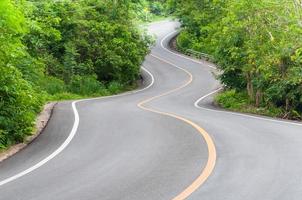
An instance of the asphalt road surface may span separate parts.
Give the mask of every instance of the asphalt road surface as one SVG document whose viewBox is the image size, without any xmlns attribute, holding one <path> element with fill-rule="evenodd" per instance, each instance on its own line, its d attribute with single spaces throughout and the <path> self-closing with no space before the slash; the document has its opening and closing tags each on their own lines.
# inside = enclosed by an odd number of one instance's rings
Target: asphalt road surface
<svg viewBox="0 0 302 200">
<path fill-rule="evenodd" d="M 302 124 L 222 111 L 213 108 L 211 94 L 220 87 L 212 73 L 216 71 L 211 63 L 197 61 L 170 51 L 167 47 L 167 43 L 174 34 L 178 23 L 165 21 L 150 25 L 149 32 L 158 36 L 157 44 L 146 58 L 142 72 L 145 84 L 139 90 L 113 97 L 60 103 L 56 106 L 54 113 L 44 132 L 28 147 L 0 164 L 0 200 L 117 200 L 121 199 L 132 200 L 190 199 L 203 200 L 302 200 Z"/>
</svg>

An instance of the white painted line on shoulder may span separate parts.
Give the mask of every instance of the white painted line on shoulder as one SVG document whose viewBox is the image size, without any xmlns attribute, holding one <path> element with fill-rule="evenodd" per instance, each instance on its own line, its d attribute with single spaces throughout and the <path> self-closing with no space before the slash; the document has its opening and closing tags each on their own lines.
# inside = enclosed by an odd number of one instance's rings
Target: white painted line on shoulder
<svg viewBox="0 0 302 200">
<path fill-rule="evenodd" d="M 151 72 L 146 69 L 146 68 L 142 67 L 143 70 L 151 77 L 151 81 L 149 85 L 142 89 L 129 92 L 122 94 L 111 96 L 101 97 L 88 99 L 84 99 L 75 101 L 72 102 L 72 108 L 74 115 L 74 121 L 73 126 L 66 140 L 61 145 L 61 146 L 48 156 L 39 162 L 25 170 L 14 175 L 1 181 L 0 182 L 0 186 L 2 186 L 19 178 L 26 175 L 39 168 L 51 160 L 63 151 L 70 143 L 74 137 L 76 135 L 80 120 L 78 111 L 76 107 L 76 104 L 80 102 L 94 100 L 109 98 L 124 96 L 136 93 L 141 92 L 150 88 L 154 83 L 154 77 Z"/>
<path fill-rule="evenodd" d="M 272 119 L 263 117 L 239 113 L 228 111 L 219 110 L 211 109 L 199 106 L 198 104 L 203 100 L 208 97 L 220 91 L 222 88 L 219 89 L 214 91 L 213 91 L 198 99 L 194 104 L 195 107 L 201 109 L 208 110 L 208 111 L 224 113 L 245 117 L 261 120 L 273 122 L 277 123 L 281 123 L 298 126 L 302 126 L 302 123 L 296 122 L 285 121 L 276 119 Z M 205 64 L 201 62 L 188 57 L 174 52 L 170 50 L 164 46 L 164 41 L 172 35 L 178 32 L 179 31 L 175 31 L 165 36 L 161 41 L 161 47 L 168 52 L 179 57 L 183 58 L 202 65 L 204 66 Z M 216 67 L 209 65 L 206 66 L 209 67 L 213 69 L 216 69 Z"/>
<path fill-rule="evenodd" d="M 271 122 L 285 124 L 293 125 L 298 126 L 302 126 L 302 123 L 286 121 L 279 120 L 277 119 L 273 119 L 257 116 L 250 115 L 241 113 L 236 113 L 236 112 L 220 110 L 212 109 L 200 106 L 199 103 L 210 96 L 222 90 L 222 88 L 220 88 L 216 90 L 211 92 L 208 94 L 203 96 L 197 100 L 194 104 L 194 105 L 196 108 L 205 110 L 218 113 L 222 113 L 227 114 L 244 117 L 247 118 L 251 118 L 259 120 Z"/>
</svg>

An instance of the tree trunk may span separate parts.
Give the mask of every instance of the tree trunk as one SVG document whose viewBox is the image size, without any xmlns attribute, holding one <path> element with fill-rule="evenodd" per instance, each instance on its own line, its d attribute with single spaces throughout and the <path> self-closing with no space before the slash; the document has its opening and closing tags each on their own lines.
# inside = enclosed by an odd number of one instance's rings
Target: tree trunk
<svg viewBox="0 0 302 200">
<path fill-rule="evenodd" d="M 288 98 L 286 98 L 285 104 L 286 102 L 285 108 L 287 112 L 289 111 L 290 107 L 290 102 Z"/>
<path fill-rule="evenodd" d="M 262 92 L 259 90 L 257 90 L 256 94 L 256 98 L 255 102 L 256 100 L 255 105 L 257 107 L 259 107 L 262 101 Z"/>
<path fill-rule="evenodd" d="M 253 89 L 254 91 L 251 78 L 251 74 L 249 73 L 248 72 L 246 76 L 247 80 L 247 89 L 248 95 L 252 101 L 253 99 L 254 101 L 254 93 Z"/>
</svg>

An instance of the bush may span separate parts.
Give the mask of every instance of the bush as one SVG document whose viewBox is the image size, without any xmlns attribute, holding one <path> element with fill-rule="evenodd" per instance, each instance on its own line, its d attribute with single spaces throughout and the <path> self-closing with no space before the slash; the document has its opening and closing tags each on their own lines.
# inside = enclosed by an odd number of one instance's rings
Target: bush
<svg viewBox="0 0 302 200">
<path fill-rule="evenodd" d="M 0 67 L 0 85 L 3 87 L 0 87 L 0 148 L 6 147 L 13 144 L 17 142 L 22 142 L 26 135 L 30 135 L 32 133 L 35 116 L 39 112 L 42 105 L 42 99 L 40 99 L 38 94 L 34 90 L 30 84 L 23 79 L 21 73 L 13 67 Z"/>
<path fill-rule="evenodd" d="M 50 76 L 46 76 L 41 82 L 40 84 L 41 88 L 47 92 L 48 94 L 52 95 L 66 91 L 65 82 L 55 77 Z"/>
<path fill-rule="evenodd" d="M 246 94 L 242 93 L 238 93 L 234 90 L 228 90 L 230 91 L 225 91 L 219 94 L 215 97 L 218 104 L 225 108 L 237 110 L 248 104 L 248 98 Z"/>
<path fill-rule="evenodd" d="M 177 48 L 182 51 L 185 51 L 186 49 L 190 49 L 192 44 L 193 44 L 192 37 L 188 32 L 184 31 L 183 31 L 178 35 L 177 40 Z"/>
<path fill-rule="evenodd" d="M 283 109 L 275 106 L 273 104 L 269 105 L 264 105 L 261 107 L 256 107 L 252 105 L 247 94 L 243 92 L 237 92 L 235 89 L 231 90 L 225 91 L 219 94 L 215 97 L 215 101 L 222 107 L 230 110 L 242 112 L 264 115 L 272 117 L 284 117 L 284 114 L 286 114 Z M 297 120 L 300 116 L 296 113 L 295 117 L 296 117 Z M 292 112 L 291 115 L 293 115 Z"/>
<path fill-rule="evenodd" d="M 6 136 L 8 135 L 6 131 L 5 130 L 1 130 L 0 128 L 0 153 L 1 151 L 1 150 L 6 148 L 7 144 L 7 137 Z"/>
<path fill-rule="evenodd" d="M 118 82 L 114 81 L 110 83 L 108 87 L 109 92 L 112 94 L 116 94 L 122 91 L 123 87 L 123 85 Z"/>
<path fill-rule="evenodd" d="M 70 83 L 68 87 L 70 92 L 77 94 L 84 95 L 91 95 L 101 93 L 104 89 L 105 87 L 98 81 L 96 76 L 90 75 L 92 76 L 82 76 L 76 75 L 72 77 Z"/>
<path fill-rule="evenodd" d="M 159 15 L 163 15 L 164 8 L 161 2 L 160 2 L 154 1 L 156 2 L 151 2 L 150 5 L 150 10 L 152 14 Z"/>
</svg>

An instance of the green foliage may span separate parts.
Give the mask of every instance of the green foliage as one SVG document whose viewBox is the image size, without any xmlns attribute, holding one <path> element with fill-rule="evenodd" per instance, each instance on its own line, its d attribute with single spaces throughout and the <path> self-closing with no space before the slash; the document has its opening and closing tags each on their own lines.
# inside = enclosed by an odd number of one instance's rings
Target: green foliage
<svg viewBox="0 0 302 200">
<path fill-rule="evenodd" d="M 150 12 L 154 14 L 155 15 L 163 15 L 164 10 L 164 6 L 163 6 L 162 2 L 157 1 L 153 1 L 151 2 L 150 3 Z"/>
<path fill-rule="evenodd" d="M 43 103 L 47 100 L 61 100 L 113 94 L 123 91 L 133 85 L 139 76 L 140 66 L 149 50 L 151 40 L 146 34 L 139 31 L 133 23 L 134 12 L 133 8 L 134 2 L 126 0 L 118 0 L 113 2 L 109 0 L 94 0 L 80 1 L 66 0 L 62 1 L 44 0 L 21 1 L 17 0 L 0 0 L 0 7 L 0 132 L 0 149 L 21 141 L 32 132 L 35 117 Z M 152 8 L 154 12 L 159 12 L 162 8 L 156 2 Z"/>
<path fill-rule="evenodd" d="M 225 108 L 236 110 L 237 110 L 248 104 L 247 99 L 247 95 L 243 93 L 236 93 L 236 91 L 234 90 L 230 90 L 219 94 L 220 95 L 216 96 L 216 101 Z"/>
<path fill-rule="evenodd" d="M 137 21 L 148 22 L 156 20 L 159 16 L 160 17 L 166 16 L 167 11 L 167 7 L 166 0 L 133 0 L 131 4 L 130 5 L 132 9 L 132 15 L 134 15 Z"/>
<path fill-rule="evenodd" d="M 256 107 L 265 106 L 269 108 L 273 106 L 278 107 L 284 111 L 284 116 L 291 118 L 296 118 L 302 114 L 302 89 L 301 70 L 302 66 L 301 59 L 301 51 L 302 41 L 301 34 L 302 30 L 301 23 L 301 18 L 302 6 L 295 0 L 284 0 L 276 2 L 271 0 L 239 1 L 234 0 L 220 1 L 194 0 L 170 0 L 169 4 L 182 23 L 183 29 L 178 39 L 178 45 L 181 49 L 191 49 L 213 55 L 222 73 L 220 77 L 221 82 L 228 88 L 247 93 L 248 102 Z"/>
<path fill-rule="evenodd" d="M 280 108 L 277 107 L 273 105 L 267 106 L 262 105 L 258 107 L 256 107 L 249 102 L 247 93 L 243 92 L 238 92 L 235 90 L 226 90 L 226 91 L 219 93 L 215 98 L 215 102 L 220 106 L 223 108 L 235 111 L 242 112 L 257 114 L 269 116 L 274 117 L 284 117 L 284 111 Z M 291 113 L 294 114 L 298 114 L 296 113 Z"/>
<path fill-rule="evenodd" d="M 69 90 L 69 92 L 82 95 L 90 95 L 90 96 L 94 94 L 102 94 L 102 91 L 106 90 L 105 86 L 100 83 L 95 76 L 89 75 L 91 76 L 85 75 L 87 76 L 73 75 L 75 76 L 71 77 L 71 80 L 68 86 Z"/>
<path fill-rule="evenodd" d="M 190 49 L 192 46 L 194 42 L 194 37 L 193 39 L 190 33 L 188 33 L 185 29 L 177 38 L 177 48 L 181 50 L 181 51 L 185 51 L 186 49 Z"/>
<path fill-rule="evenodd" d="M 46 76 L 42 81 L 41 79 L 40 85 L 39 83 L 41 89 L 47 92 L 48 94 L 53 95 L 58 93 L 62 93 L 66 91 L 66 86 L 63 80 L 59 79 L 55 77 L 50 76 Z"/>
<path fill-rule="evenodd" d="M 36 113 L 40 111 L 40 106 L 42 105 L 43 95 L 39 95 L 35 90 L 35 87 L 30 83 L 34 81 L 34 76 L 37 76 L 35 66 L 31 66 L 34 60 L 29 57 L 25 47 L 22 43 L 22 37 L 26 32 L 25 23 L 25 19 L 19 9 L 18 10 L 10 0 L 4 0 L 0 2 L 0 149 L 17 142 L 21 142 L 25 136 L 31 133 Z M 26 71 L 25 67 L 29 67 L 27 73 L 22 74 L 20 71 Z"/>
<path fill-rule="evenodd" d="M 21 74 L 18 70 L 13 67 L 6 67 L 0 66 L 0 86 L 0 114 L 1 146 L 7 146 L 15 143 L 16 142 L 22 142 L 25 136 L 31 134 L 34 120 L 35 118 L 35 114 L 40 111 L 40 106 L 42 105 L 42 101 L 31 85 L 23 79 Z"/>
<path fill-rule="evenodd" d="M 123 85 L 118 82 L 111 82 L 108 87 L 109 92 L 113 94 L 116 94 L 122 91 L 123 87 Z"/>
<path fill-rule="evenodd" d="M 78 99 L 85 98 L 85 96 L 80 95 L 72 93 L 67 92 L 63 92 L 61 93 L 57 93 L 53 95 L 49 95 L 47 98 L 48 101 L 57 101 L 74 99 Z"/>
<path fill-rule="evenodd" d="M 149 39 L 141 34 L 132 24 L 127 4 L 118 1 L 114 4 L 110 1 L 103 1 L 91 0 L 77 3 L 70 1 L 66 1 L 59 3 L 51 1 L 45 0 L 36 7 L 33 12 L 36 27 L 28 34 L 26 42 L 30 48 L 33 55 L 40 54 L 44 61 L 48 74 L 62 79 L 68 84 L 73 76 L 78 75 L 97 75 L 99 82 L 106 82 L 115 81 L 124 82 L 130 82 L 135 80 L 139 73 L 139 68 L 148 50 Z M 51 14 L 51 20 L 49 20 L 49 11 Z M 48 28 L 44 31 L 44 26 Z"/>
</svg>

